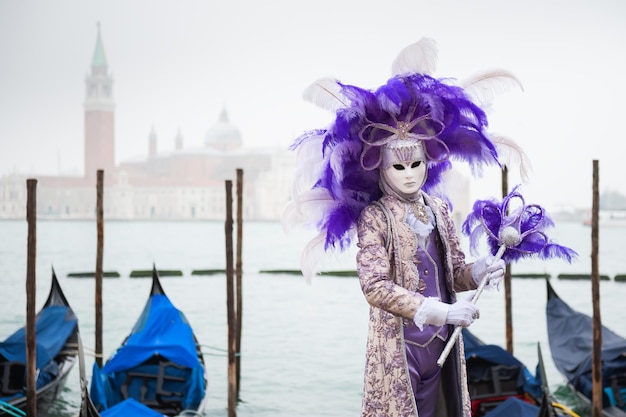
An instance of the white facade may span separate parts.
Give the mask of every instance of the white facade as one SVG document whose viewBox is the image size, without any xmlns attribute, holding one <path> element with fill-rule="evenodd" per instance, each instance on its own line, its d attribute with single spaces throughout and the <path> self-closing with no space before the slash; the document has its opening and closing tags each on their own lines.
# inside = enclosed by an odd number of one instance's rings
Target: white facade
<svg viewBox="0 0 626 417">
<path fill-rule="evenodd" d="M 123 171 L 109 182 L 105 171 L 105 186 L 103 190 L 103 210 L 105 219 L 118 220 L 224 220 L 226 215 L 226 182 L 217 180 L 204 185 L 131 185 L 126 175 Z M 289 188 L 292 176 L 293 156 L 285 151 L 278 151 L 270 157 L 271 168 L 261 173 L 255 178 L 247 179 L 245 168 L 243 172 L 243 217 L 247 220 L 278 220 L 289 197 Z M 59 219 L 95 219 L 97 191 L 95 180 L 92 185 L 86 182 L 73 183 L 77 178 L 44 177 L 38 179 L 37 190 L 37 215 L 42 218 Z M 17 174 L 0 177 L 0 219 L 16 219 L 25 218 L 27 199 L 26 176 Z M 233 216 L 236 216 L 237 194 L 236 171 L 234 168 L 231 181 L 232 189 Z"/>
</svg>

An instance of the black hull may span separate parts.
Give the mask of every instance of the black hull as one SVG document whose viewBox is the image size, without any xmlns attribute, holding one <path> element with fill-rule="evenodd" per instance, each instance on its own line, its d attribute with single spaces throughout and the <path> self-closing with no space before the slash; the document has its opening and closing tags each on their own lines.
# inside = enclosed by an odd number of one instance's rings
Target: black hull
<svg viewBox="0 0 626 417">
<path fill-rule="evenodd" d="M 77 360 L 78 356 L 77 346 L 78 334 L 78 324 L 76 324 L 75 329 L 67 339 L 61 351 L 54 359 L 58 366 L 59 372 L 56 378 L 37 390 L 36 394 L 37 404 L 37 415 L 41 417 L 47 417 L 53 404 L 64 389 L 67 379 Z M 69 307 L 71 315 L 74 315 L 65 297 L 53 270 L 52 275 L 52 283 L 49 295 L 41 311 L 47 307 L 52 306 L 60 306 Z M 24 395 L 5 402 L 11 406 L 26 412 L 27 404 L 27 399 L 24 392 Z M 0 416 L 15 416 L 12 410 L 7 411 L 0 409 Z M 8 386 L 8 381 L 3 385 Z"/>
<path fill-rule="evenodd" d="M 86 379 L 84 375 L 84 369 L 81 369 L 81 406 L 77 417 L 100 417 L 100 413 L 95 406 L 92 401 L 87 387 L 87 383 Z"/>
</svg>

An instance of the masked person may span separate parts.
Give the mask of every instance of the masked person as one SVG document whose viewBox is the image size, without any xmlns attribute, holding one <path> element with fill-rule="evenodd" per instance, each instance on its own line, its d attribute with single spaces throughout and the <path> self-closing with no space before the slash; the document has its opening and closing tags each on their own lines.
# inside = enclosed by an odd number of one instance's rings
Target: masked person
<svg viewBox="0 0 626 417">
<path fill-rule="evenodd" d="M 457 342 L 442 368 L 436 363 L 456 325 L 469 326 L 479 316 L 478 308 L 466 297 L 457 297 L 457 293 L 477 288 L 482 278 L 487 279 L 490 287 L 497 287 L 504 274 L 505 263 L 488 254 L 472 263 L 466 262 L 450 213 L 448 198 L 441 192 L 443 175 L 454 159 L 468 163 L 478 173 L 482 165 L 499 164 L 496 144 L 487 133 L 487 116 L 463 88 L 427 75 L 413 54 L 424 54 L 428 69 L 432 59 L 432 41 L 424 39 L 403 51 L 393 64 L 394 76 L 384 85 L 372 91 L 330 80 L 320 80 L 305 93 L 311 101 L 327 106 L 328 99 L 315 96 L 315 90 L 333 98 L 335 119 L 328 128 L 308 132 L 297 139 L 293 147 L 299 154 L 291 202 L 283 216 L 284 225 L 308 219 L 321 230 L 303 252 L 303 274 L 310 281 L 321 254 L 333 249 L 344 250 L 358 237 L 357 270 L 362 290 L 370 307 L 362 411 L 362 417 L 418 417 L 453 416 L 470 417 L 471 413 L 462 340 Z M 408 71 L 404 61 L 412 63 L 423 71 Z"/>
</svg>

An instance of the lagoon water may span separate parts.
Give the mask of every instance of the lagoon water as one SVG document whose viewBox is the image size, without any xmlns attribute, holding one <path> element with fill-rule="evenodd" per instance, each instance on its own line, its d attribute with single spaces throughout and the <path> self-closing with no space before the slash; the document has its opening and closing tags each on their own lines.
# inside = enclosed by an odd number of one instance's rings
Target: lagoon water
<svg viewBox="0 0 626 417">
<path fill-rule="evenodd" d="M 356 278 L 319 276 L 308 286 L 299 275 L 269 274 L 260 271 L 274 269 L 298 269 L 299 252 L 313 234 L 308 230 L 285 234 L 277 222 L 243 224 L 243 315 L 240 402 L 237 411 L 238 416 L 291 417 L 358 416 L 360 408 L 368 309 Z M 182 270 L 183 277 L 161 277 L 161 283 L 174 304 L 184 312 L 202 344 L 209 375 L 207 417 L 227 416 L 226 299 L 225 275 L 191 275 L 192 270 L 225 268 L 225 228 L 222 222 L 111 222 L 105 222 L 104 271 L 119 271 L 121 278 L 105 278 L 103 284 L 104 355 L 107 359 L 127 335 L 144 307 L 150 288 L 150 279 L 129 278 L 132 270 L 151 270 L 153 263 L 161 270 Z M 69 273 L 95 270 L 97 235 L 95 221 L 38 221 L 36 230 L 37 244 L 36 270 L 37 286 L 37 309 L 43 304 L 50 287 L 51 268 L 55 270 L 65 294 L 79 318 L 83 344 L 91 353 L 95 345 L 94 280 L 89 278 L 68 278 Z M 545 318 L 546 289 L 544 279 L 513 278 L 512 283 L 513 304 L 514 354 L 534 372 L 537 361 L 537 345 L 541 346 L 549 383 L 553 392 L 564 383 L 550 357 Z M 591 282 L 556 279 L 559 273 L 590 273 L 591 230 L 582 224 L 565 222 L 548 231 L 552 239 L 577 251 L 580 257 L 571 265 L 561 260 L 524 260 L 512 265 L 512 273 L 549 273 L 556 292 L 575 309 L 592 314 Z M 26 221 L 0 221 L 0 285 L 2 289 L 0 308 L 0 340 L 24 324 L 28 229 Z M 626 228 L 601 228 L 600 233 L 600 273 L 612 278 L 600 284 L 602 323 L 622 335 L 626 334 L 624 302 L 626 298 L 626 283 L 613 281 L 615 274 L 626 274 L 626 257 L 622 254 Z M 482 317 L 469 329 L 485 342 L 505 346 L 504 292 L 485 291 L 478 302 Z M 75 416 L 80 403 L 79 372 L 77 365 L 70 375 L 65 389 L 51 415 L 58 417 Z M 325 263 L 322 270 L 354 269 L 354 249 Z M 93 356 L 87 356 L 87 374 L 90 378 Z"/>
</svg>

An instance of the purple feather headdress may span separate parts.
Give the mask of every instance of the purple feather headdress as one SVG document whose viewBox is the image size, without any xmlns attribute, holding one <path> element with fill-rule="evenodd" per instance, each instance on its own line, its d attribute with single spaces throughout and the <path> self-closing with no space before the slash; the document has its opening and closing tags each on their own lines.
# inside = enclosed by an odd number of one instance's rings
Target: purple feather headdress
<svg viewBox="0 0 626 417">
<path fill-rule="evenodd" d="M 490 253 L 495 254 L 502 245 L 506 246 L 501 258 L 508 263 L 525 257 L 536 256 L 543 259 L 558 257 L 570 262 L 577 257 L 577 253 L 571 249 L 552 242 L 545 233 L 544 230 L 555 225 L 542 207 L 536 204 L 525 204 L 525 200 L 519 191 L 519 184 L 500 202 L 493 200 L 479 200 L 474 203 L 472 211 L 462 225 L 462 230 L 470 239 L 470 251 L 474 254 L 478 253 L 478 243 L 481 236 L 486 235 Z M 519 207 L 511 208 L 512 201 L 517 201 Z"/>
<path fill-rule="evenodd" d="M 350 99 L 350 105 L 337 111 L 335 121 L 328 129 L 306 133 L 295 141 L 290 149 L 296 149 L 313 136 L 322 136 L 319 158 L 325 161 L 321 174 L 313 188 L 324 188 L 336 204 L 317 227 L 327 231 L 326 247 L 338 245 L 343 249 L 350 242 L 346 232 L 355 224 L 362 209 L 380 196 L 378 167 L 382 159 L 383 146 L 395 137 L 391 130 L 397 130 L 401 122 L 407 124 L 417 120 L 408 132 L 421 138 L 427 158 L 428 176 L 423 188 L 427 192 L 440 183 L 442 173 L 451 167 L 450 158 L 462 159 L 477 171 L 482 164 L 497 164 L 497 153 L 494 145 L 485 134 L 487 119 L 483 111 L 468 98 L 459 87 L 448 85 L 427 75 L 413 74 L 408 76 L 396 76 L 374 92 L 340 83 L 342 94 Z"/>
<path fill-rule="evenodd" d="M 434 193 L 442 178 L 442 174 L 452 167 L 451 161 L 455 160 L 467 163 L 475 175 L 481 174 L 483 165 L 500 165 L 495 144 L 487 133 L 488 119 L 474 97 L 477 91 L 486 91 L 485 82 L 515 78 L 504 72 L 482 75 L 470 83 L 466 90 L 449 79 L 437 79 L 427 74 L 433 68 L 434 44 L 427 38 L 404 49 L 394 63 L 394 76 L 376 90 L 369 90 L 330 79 L 319 80 L 305 92 L 305 97 L 319 105 L 334 111 L 335 117 L 328 128 L 309 131 L 298 137 L 290 148 L 299 154 L 291 200 L 282 217 L 284 228 L 294 223 L 311 223 L 321 232 L 304 251 L 308 252 L 322 245 L 324 251 L 335 248 L 343 251 L 350 245 L 360 213 L 368 205 L 383 196 L 379 186 L 381 162 L 386 145 L 404 140 L 421 147 L 426 160 L 427 179 L 423 187 L 424 191 Z M 406 66 L 401 57 L 411 64 Z"/>
</svg>

